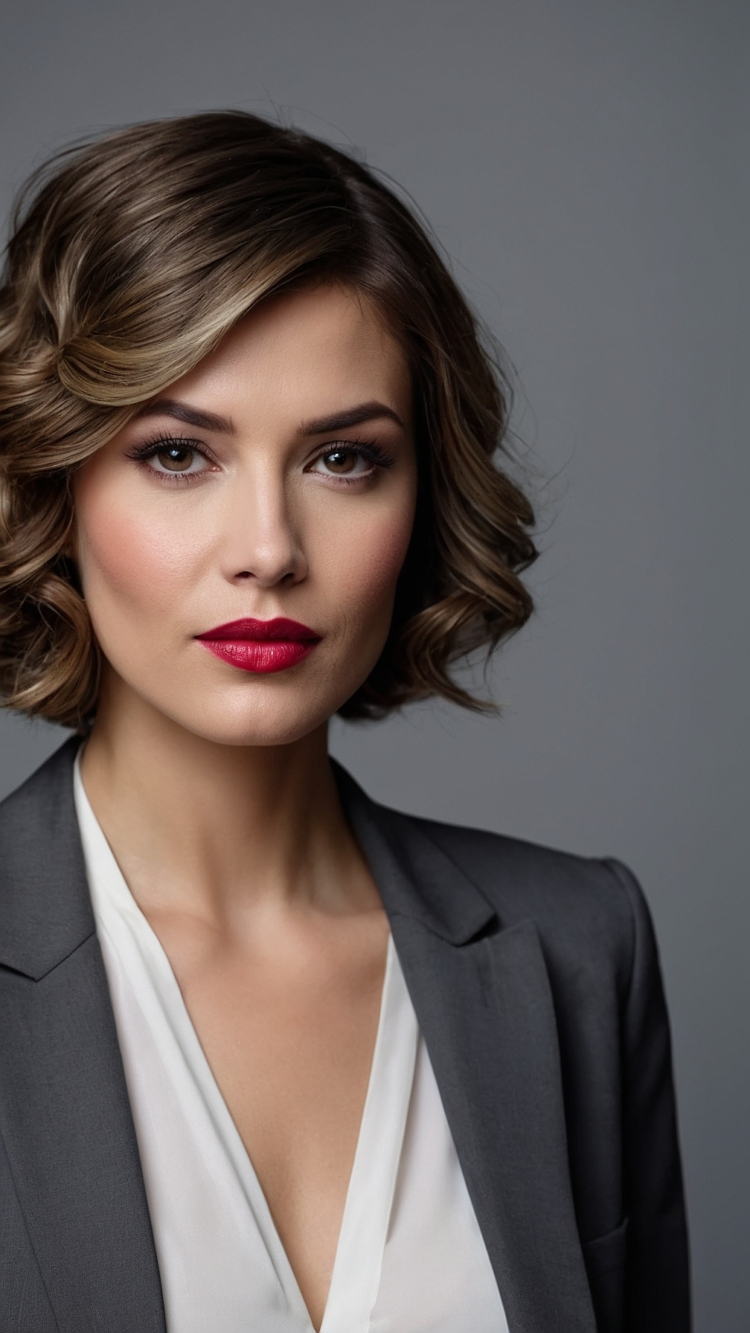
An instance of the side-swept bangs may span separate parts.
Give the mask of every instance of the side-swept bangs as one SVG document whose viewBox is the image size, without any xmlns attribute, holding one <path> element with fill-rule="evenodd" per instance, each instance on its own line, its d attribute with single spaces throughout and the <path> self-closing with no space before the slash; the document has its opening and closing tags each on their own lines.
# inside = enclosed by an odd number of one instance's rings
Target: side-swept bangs
<svg viewBox="0 0 750 1333">
<path fill-rule="evenodd" d="M 70 477 L 81 463 L 116 434 L 140 406 L 194 367 L 253 305 L 290 284 L 334 280 L 351 285 L 376 303 L 405 349 L 414 377 L 420 485 L 414 534 L 401 578 L 389 641 L 369 678 L 340 711 L 349 718 L 372 716 L 434 694 L 469 707 L 482 707 L 451 678 L 451 667 L 469 651 L 494 647 L 527 620 L 533 603 L 519 576 L 535 557 L 530 503 L 502 466 L 507 426 L 507 384 L 462 295 L 421 224 L 394 192 L 353 158 L 309 136 L 241 112 L 225 111 L 137 125 L 62 154 L 30 180 L 16 211 L 0 297 L 0 697 L 7 706 L 80 729 L 96 710 L 100 658 L 74 567 L 66 555 L 73 523 Z"/>
</svg>

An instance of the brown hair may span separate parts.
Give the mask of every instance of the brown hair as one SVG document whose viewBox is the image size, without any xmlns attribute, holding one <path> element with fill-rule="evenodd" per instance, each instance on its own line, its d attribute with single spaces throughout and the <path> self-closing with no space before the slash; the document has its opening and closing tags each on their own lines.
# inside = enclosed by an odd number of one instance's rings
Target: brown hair
<svg viewBox="0 0 750 1333">
<path fill-rule="evenodd" d="M 351 157 L 303 133 L 239 112 L 223 111 L 137 125 L 64 153 L 29 181 L 16 210 L 0 300 L 0 696 L 7 706 L 78 728 L 95 712 L 100 655 L 74 569 L 66 555 L 73 519 L 70 479 L 74 469 L 122 428 L 137 407 L 192 368 L 257 301 L 291 283 L 332 279 L 352 285 L 379 305 L 408 354 L 414 375 L 420 486 L 414 533 L 402 574 L 388 643 L 370 677 L 340 711 L 347 717 L 375 716 L 415 699 L 438 695 L 468 707 L 482 707 L 450 677 L 450 665 L 477 647 L 493 648 L 528 619 L 533 603 L 517 575 L 535 558 L 530 502 L 495 461 L 507 431 L 507 383 L 496 359 L 481 339 L 474 316 L 419 222 L 391 189 Z"/>
</svg>

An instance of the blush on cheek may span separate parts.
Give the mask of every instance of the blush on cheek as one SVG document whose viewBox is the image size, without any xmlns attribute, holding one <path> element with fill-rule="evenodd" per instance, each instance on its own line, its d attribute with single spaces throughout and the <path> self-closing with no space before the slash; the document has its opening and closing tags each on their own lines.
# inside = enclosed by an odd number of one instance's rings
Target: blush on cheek
<svg viewBox="0 0 750 1333">
<path fill-rule="evenodd" d="M 132 606 L 169 605 L 176 586 L 186 574 L 181 543 L 174 541 L 174 534 L 149 520 L 148 514 L 140 514 L 136 508 L 124 508 L 110 506 L 82 505 L 79 516 L 79 545 L 84 591 L 88 600 L 111 596 Z"/>
</svg>

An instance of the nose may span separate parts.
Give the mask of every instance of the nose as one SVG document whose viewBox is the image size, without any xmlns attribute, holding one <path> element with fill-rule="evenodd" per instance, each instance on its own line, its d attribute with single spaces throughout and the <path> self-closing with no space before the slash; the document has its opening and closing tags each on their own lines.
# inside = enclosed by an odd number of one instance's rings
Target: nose
<svg viewBox="0 0 750 1333">
<path fill-rule="evenodd" d="M 226 521 L 222 560 L 224 576 L 231 582 L 252 581 L 267 589 L 284 583 L 296 584 L 307 576 L 307 562 L 300 537 L 292 518 L 282 478 L 261 477 L 257 474 L 233 488 Z"/>
</svg>

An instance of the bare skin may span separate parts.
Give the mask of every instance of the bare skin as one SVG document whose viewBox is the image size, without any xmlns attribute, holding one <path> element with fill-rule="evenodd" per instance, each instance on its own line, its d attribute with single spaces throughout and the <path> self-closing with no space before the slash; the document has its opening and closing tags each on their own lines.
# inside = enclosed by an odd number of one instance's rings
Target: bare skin
<svg viewBox="0 0 750 1333">
<path fill-rule="evenodd" d="M 416 488 L 409 377 L 403 355 L 373 310 L 341 288 L 328 287 L 281 297 L 250 314 L 196 370 L 159 395 L 225 419 L 228 430 L 187 428 L 168 415 L 137 418 L 85 465 L 76 484 L 77 556 L 90 613 L 105 659 L 100 705 L 81 769 L 86 790 L 132 893 L 163 945 L 215 1078 L 250 1155 L 316 1330 L 323 1318 L 370 1071 L 379 1012 L 388 927 L 376 887 L 344 818 L 327 757 L 327 720 L 368 674 L 387 636 L 397 580 L 411 532 Z M 256 676 L 214 658 L 194 636 L 241 615 L 266 619 L 284 615 L 313 627 L 322 639 L 305 662 L 274 675 Z M 197 483 L 162 476 L 176 458 L 135 459 L 132 452 L 153 438 L 155 424 L 180 445 Z M 305 425 L 362 403 L 385 408 L 354 429 L 305 433 Z M 390 460 L 376 469 L 356 452 L 365 437 Z M 186 452 L 188 439 L 204 450 L 208 465 Z"/>
</svg>

